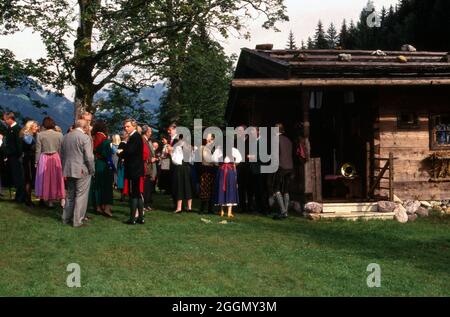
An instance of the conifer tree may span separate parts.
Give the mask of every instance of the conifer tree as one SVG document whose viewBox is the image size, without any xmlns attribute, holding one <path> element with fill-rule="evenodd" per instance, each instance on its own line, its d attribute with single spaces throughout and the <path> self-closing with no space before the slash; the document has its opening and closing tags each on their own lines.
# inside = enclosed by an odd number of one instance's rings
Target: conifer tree
<svg viewBox="0 0 450 317">
<path fill-rule="evenodd" d="M 293 33 L 291 29 L 291 31 L 289 33 L 288 41 L 286 49 L 290 50 L 294 50 L 298 49 L 296 45 L 295 38 Z"/>
</svg>

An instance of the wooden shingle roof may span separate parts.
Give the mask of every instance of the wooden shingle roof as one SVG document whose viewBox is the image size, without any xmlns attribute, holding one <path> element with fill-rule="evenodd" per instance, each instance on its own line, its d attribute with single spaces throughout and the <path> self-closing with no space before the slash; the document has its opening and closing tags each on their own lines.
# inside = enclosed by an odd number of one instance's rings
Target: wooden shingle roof
<svg viewBox="0 0 450 317">
<path fill-rule="evenodd" d="M 446 52 L 433 52 L 375 51 L 355 50 L 260 50 L 243 48 L 241 54 L 233 83 L 234 87 L 250 85 L 249 80 L 254 80 L 253 85 L 264 85 L 270 78 L 272 86 L 293 86 L 298 85 L 302 86 L 345 85 L 393 85 L 397 84 L 408 85 L 445 85 L 450 84 L 450 55 Z"/>
</svg>

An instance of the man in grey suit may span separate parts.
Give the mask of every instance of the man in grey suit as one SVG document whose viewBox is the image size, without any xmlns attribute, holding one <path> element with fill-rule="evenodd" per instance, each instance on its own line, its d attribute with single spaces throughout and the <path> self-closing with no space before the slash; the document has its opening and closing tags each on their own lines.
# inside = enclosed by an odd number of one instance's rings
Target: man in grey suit
<svg viewBox="0 0 450 317">
<path fill-rule="evenodd" d="M 62 160 L 63 174 L 66 179 L 67 189 L 66 196 L 66 204 L 63 212 L 62 219 L 63 223 L 68 224 L 73 221 L 73 227 L 80 227 L 85 226 L 83 219 L 85 218 L 88 202 L 91 178 L 95 171 L 93 150 L 91 138 L 87 134 L 89 130 L 89 123 L 85 120 L 81 119 L 76 121 L 75 129 L 64 137 L 61 149 L 61 156 Z"/>
</svg>

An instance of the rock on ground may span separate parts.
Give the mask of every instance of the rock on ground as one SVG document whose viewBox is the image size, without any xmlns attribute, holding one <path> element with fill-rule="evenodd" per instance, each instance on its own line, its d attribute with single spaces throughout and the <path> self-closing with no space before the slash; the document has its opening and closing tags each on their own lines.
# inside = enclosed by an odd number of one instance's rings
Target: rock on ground
<svg viewBox="0 0 450 317">
<path fill-rule="evenodd" d="M 407 213 L 410 214 L 414 214 L 418 209 L 421 205 L 420 201 L 416 200 L 415 201 L 409 200 L 405 202 L 403 206 L 405 207 Z"/>
<path fill-rule="evenodd" d="M 408 216 L 406 212 L 402 210 L 398 209 L 395 212 L 394 218 L 399 222 L 402 223 L 404 223 L 408 222 Z"/>
<path fill-rule="evenodd" d="M 321 213 L 323 209 L 322 210 L 322 205 L 318 203 L 314 202 L 310 202 L 305 205 L 305 212 L 308 213 Z"/>
<path fill-rule="evenodd" d="M 416 214 L 420 217 L 428 217 L 429 215 L 429 211 L 425 208 L 423 207 L 419 207 L 416 212 Z"/>
<path fill-rule="evenodd" d="M 378 207 L 378 212 L 383 212 L 381 213 L 388 212 L 392 212 L 397 208 L 397 204 L 393 202 L 389 201 L 380 201 L 377 203 Z"/>
</svg>

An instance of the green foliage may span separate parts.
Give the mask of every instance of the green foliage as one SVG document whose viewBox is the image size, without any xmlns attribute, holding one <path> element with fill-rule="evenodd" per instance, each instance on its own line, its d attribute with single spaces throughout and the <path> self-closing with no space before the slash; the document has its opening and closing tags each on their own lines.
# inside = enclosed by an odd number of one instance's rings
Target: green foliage
<svg viewBox="0 0 450 317">
<path fill-rule="evenodd" d="M 92 104 L 94 94 L 110 84 L 116 84 L 135 91 L 154 82 L 156 76 L 171 80 L 181 74 L 184 53 L 191 36 L 200 25 L 219 32 L 226 37 L 231 31 L 248 38 L 248 21 L 260 14 L 264 15 L 263 27 L 276 29 L 275 22 L 288 20 L 284 0 L 241 0 L 237 1 L 225 0 L 191 0 L 187 1 L 169 0 L 150 1 L 146 0 L 81 0 L 76 4 L 70 0 L 35 0 L 31 1 L 9 0 L 0 4 L 0 34 L 13 34 L 27 27 L 39 34 L 46 48 L 47 56 L 42 61 L 42 69 L 51 72 L 46 83 L 59 90 L 68 85 L 75 85 L 75 104 L 77 112 L 84 110 L 95 110 Z M 178 102 L 176 94 L 173 102 Z"/>
<path fill-rule="evenodd" d="M 315 46 L 314 42 L 311 37 L 308 37 L 307 44 L 307 49 L 314 49 L 315 47 Z"/>
<path fill-rule="evenodd" d="M 228 95 L 229 85 L 232 78 L 233 64 L 235 57 L 227 57 L 222 47 L 216 42 L 210 39 L 207 33 L 204 31 L 194 34 L 187 51 L 179 79 L 179 94 L 178 98 L 179 102 L 175 105 L 170 103 L 170 97 L 175 88 L 169 84 L 169 88 L 162 100 L 159 117 L 162 130 L 172 122 L 176 122 L 180 125 L 192 128 L 195 119 L 202 119 L 205 126 L 222 126 L 224 122 L 224 116 Z"/>
<path fill-rule="evenodd" d="M 290 50 L 294 50 L 298 49 L 296 45 L 295 38 L 293 33 L 292 30 L 289 33 L 288 42 L 286 48 L 286 49 Z"/>
<path fill-rule="evenodd" d="M 118 133 L 123 130 L 122 125 L 123 121 L 128 118 L 134 118 L 140 125 L 149 124 L 153 121 L 154 114 L 148 111 L 144 107 L 145 100 L 139 99 L 137 93 L 128 91 L 114 84 L 112 87 L 106 90 L 108 94 L 106 99 L 102 98 L 96 101 L 96 118 L 103 119 L 107 122 L 109 131 L 111 133 Z"/>
<path fill-rule="evenodd" d="M 319 20 L 314 38 L 314 45 L 316 49 L 326 49 L 328 48 L 328 44 L 327 40 L 325 36 L 325 33 L 322 22 Z"/>
<path fill-rule="evenodd" d="M 359 20 L 356 25 L 352 21 L 349 26 L 346 21 L 343 21 L 339 36 L 340 39 L 339 44 L 343 49 L 362 49 L 373 50 L 377 49 L 388 50 L 400 50 L 401 46 L 405 44 L 410 44 L 421 50 L 450 51 L 450 2 L 446 0 L 404 0 L 399 2 L 395 9 L 392 5 L 389 9 L 383 7 L 380 11 L 376 11 L 381 23 L 381 27 L 369 27 L 367 23 L 367 18 L 371 12 L 362 9 Z"/>
<path fill-rule="evenodd" d="M 339 41 L 339 39 L 337 31 L 333 23 L 331 23 L 329 27 L 325 36 L 328 46 L 328 48 L 332 49 L 336 48 L 337 45 Z"/>
<path fill-rule="evenodd" d="M 25 85 L 30 88 L 33 89 L 40 87 L 39 83 L 43 83 L 48 76 L 52 76 L 51 72 L 42 69 L 42 60 L 33 61 L 29 59 L 22 61 L 18 61 L 15 56 L 14 53 L 7 49 L 0 49 L 0 84 L 7 88 L 13 88 L 23 86 Z"/>
</svg>

